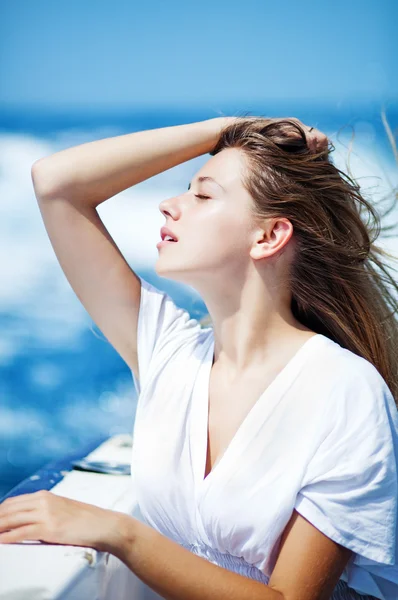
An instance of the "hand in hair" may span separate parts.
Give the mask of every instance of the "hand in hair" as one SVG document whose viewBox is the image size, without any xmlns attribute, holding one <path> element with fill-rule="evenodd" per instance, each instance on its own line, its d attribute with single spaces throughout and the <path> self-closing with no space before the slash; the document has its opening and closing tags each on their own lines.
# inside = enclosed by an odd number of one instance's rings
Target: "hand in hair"
<svg viewBox="0 0 398 600">
<path fill-rule="evenodd" d="M 325 151 L 328 146 L 328 139 L 326 135 L 315 127 L 311 127 L 305 124 L 297 118 L 293 117 L 288 117 L 287 119 L 294 122 L 302 128 L 305 134 L 307 146 L 313 154 Z M 250 120 L 258 121 L 260 126 L 262 122 L 267 123 L 275 121 L 285 120 L 280 118 L 269 118 L 250 115 L 247 115 L 243 117 L 221 117 L 214 119 L 219 121 L 220 129 L 227 127 L 235 122 L 237 123 L 241 121 L 252 121 Z"/>
<path fill-rule="evenodd" d="M 273 119 L 276 121 L 288 121 L 292 122 L 296 124 L 303 130 L 305 137 L 307 146 L 310 151 L 314 154 L 324 152 L 328 147 L 328 139 L 326 135 L 315 127 L 311 127 L 305 124 L 297 118 L 293 117 L 289 117 L 285 119 L 281 118 Z"/>
<path fill-rule="evenodd" d="M 307 144 L 312 153 L 316 153 L 324 151 L 328 146 L 328 139 L 326 135 L 315 127 L 310 127 L 306 125 L 297 119 L 295 118 L 291 118 L 303 127 L 306 136 Z"/>
</svg>

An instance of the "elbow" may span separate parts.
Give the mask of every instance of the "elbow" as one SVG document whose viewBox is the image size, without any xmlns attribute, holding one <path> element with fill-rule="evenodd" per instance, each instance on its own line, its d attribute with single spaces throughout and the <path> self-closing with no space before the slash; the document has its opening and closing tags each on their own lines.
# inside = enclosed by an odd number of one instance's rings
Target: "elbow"
<svg viewBox="0 0 398 600">
<path fill-rule="evenodd" d="M 37 160 L 32 164 L 31 171 L 32 181 L 34 181 L 38 178 L 38 174 L 42 172 L 45 161 L 45 160 L 46 159 L 42 158 Z"/>
<path fill-rule="evenodd" d="M 60 187 L 55 185 L 54 178 L 51 173 L 51 167 L 44 157 L 34 162 L 31 168 L 31 178 L 35 194 L 37 200 L 47 198 L 55 195 Z"/>
<path fill-rule="evenodd" d="M 39 159 L 32 164 L 31 171 L 31 178 L 35 194 L 37 199 L 43 196 L 46 184 L 46 176 L 44 172 L 43 165 L 43 159 Z"/>
<path fill-rule="evenodd" d="M 39 159 L 34 162 L 31 168 L 31 173 L 32 183 L 35 185 L 38 178 L 39 165 L 41 164 L 42 159 Z"/>
</svg>

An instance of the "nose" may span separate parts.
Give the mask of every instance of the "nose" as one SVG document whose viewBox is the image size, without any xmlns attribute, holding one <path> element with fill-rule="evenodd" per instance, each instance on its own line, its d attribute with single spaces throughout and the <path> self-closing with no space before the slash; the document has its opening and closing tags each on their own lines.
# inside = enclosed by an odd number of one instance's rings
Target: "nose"
<svg viewBox="0 0 398 600">
<path fill-rule="evenodd" d="M 159 205 L 159 209 L 162 214 L 166 219 L 168 215 L 169 217 L 170 215 L 169 206 L 168 201 L 162 201 Z"/>
<path fill-rule="evenodd" d="M 176 200 L 177 196 L 176 198 L 175 196 L 168 199 L 163 200 L 159 205 L 159 209 L 162 214 L 167 218 L 167 216 L 171 217 L 171 218 L 175 219 L 178 211 L 178 209 Z"/>
</svg>

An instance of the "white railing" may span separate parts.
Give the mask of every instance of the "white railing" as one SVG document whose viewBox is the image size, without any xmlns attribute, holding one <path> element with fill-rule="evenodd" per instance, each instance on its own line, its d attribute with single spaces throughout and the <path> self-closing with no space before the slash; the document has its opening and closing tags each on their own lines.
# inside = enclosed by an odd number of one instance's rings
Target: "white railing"
<svg viewBox="0 0 398 600">
<path fill-rule="evenodd" d="M 113 555 L 82 547 L 45 544 L 26 541 L 19 544 L 0 544 L 0 600 L 160 600 L 160 596 L 147 586 L 122 562 Z M 63 478 L 51 488 L 51 492 L 76 500 L 93 504 L 100 507 L 119 511 L 139 519 L 140 515 L 131 475 L 114 475 L 73 469 L 62 472 Z M 121 434 L 110 438 L 87 455 L 88 460 L 111 462 L 130 465 L 132 436 Z M 35 480 L 37 489 L 43 489 L 40 485 L 40 475 L 32 475 L 28 481 Z"/>
</svg>

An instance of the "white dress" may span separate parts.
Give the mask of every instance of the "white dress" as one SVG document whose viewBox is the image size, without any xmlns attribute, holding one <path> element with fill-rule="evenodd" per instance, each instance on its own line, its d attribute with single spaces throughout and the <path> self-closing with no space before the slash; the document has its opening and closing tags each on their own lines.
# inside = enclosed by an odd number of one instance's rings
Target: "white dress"
<svg viewBox="0 0 398 600">
<path fill-rule="evenodd" d="M 137 336 L 140 382 L 132 375 L 139 396 L 133 434 L 132 471 L 141 515 L 144 522 L 191 551 L 225 568 L 267 584 L 276 561 L 280 536 L 295 509 L 328 537 L 354 552 L 341 577 L 353 590 L 385 600 L 398 600 L 397 516 L 398 413 L 391 393 L 383 378 L 371 363 L 321 334 L 308 339 L 259 398 L 244 420 L 224 453 L 208 476 L 204 479 L 207 444 L 209 381 L 214 352 L 213 328 L 204 328 L 183 309 L 178 307 L 169 295 L 141 278 L 141 301 Z"/>
</svg>

